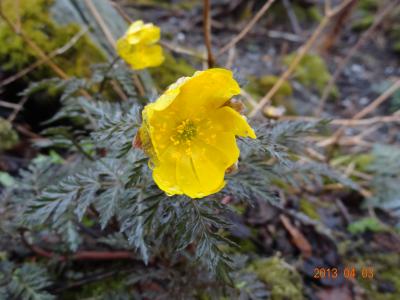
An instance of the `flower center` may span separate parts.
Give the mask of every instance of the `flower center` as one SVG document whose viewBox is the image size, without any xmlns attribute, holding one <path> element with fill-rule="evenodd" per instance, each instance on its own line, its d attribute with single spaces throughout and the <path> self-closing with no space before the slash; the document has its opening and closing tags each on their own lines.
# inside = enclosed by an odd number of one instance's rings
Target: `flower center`
<svg viewBox="0 0 400 300">
<path fill-rule="evenodd" d="M 185 120 L 180 124 L 176 127 L 176 135 L 172 137 L 171 138 L 171 139 L 176 145 L 180 143 L 189 142 L 197 135 L 197 128 L 193 121 L 189 120 Z"/>
</svg>

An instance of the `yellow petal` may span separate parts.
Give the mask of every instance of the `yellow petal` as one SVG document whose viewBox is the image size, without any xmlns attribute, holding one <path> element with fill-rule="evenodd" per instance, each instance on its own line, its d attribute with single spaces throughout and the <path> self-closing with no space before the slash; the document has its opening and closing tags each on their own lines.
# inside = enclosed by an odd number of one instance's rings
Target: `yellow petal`
<svg viewBox="0 0 400 300">
<path fill-rule="evenodd" d="M 140 46 L 130 45 L 125 39 L 121 39 L 117 41 L 117 51 L 121 58 L 123 58 L 133 69 L 138 70 L 143 69 L 149 67 L 154 67 L 160 65 L 164 60 L 164 58 L 161 46 L 157 45 L 144 46 Z"/>
<path fill-rule="evenodd" d="M 194 115 L 200 116 L 205 114 L 210 110 L 215 109 L 221 106 L 231 98 L 231 97 L 240 93 L 240 89 L 237 83 L 234 79 L 231 71 L 223 69 L 216 68 L 203 71 L 197 72 L 191 77 L 185 77 L 181 78 L 165 92 L 166 96 L 162 95 L 151 107 L 160 111 L 168 108 L 180 112 L 182 116 L 188 117 Z"/>
<path fill-rule="evenodd" d="M 163 154 L 161 159 L 156 162 L 153 172 L 153 176 L 154 180 L 160 189 L 161 189 L 170 195 L 181 194 L 183 193 L 180 186 L 178 185 L 176 173 L 177 165 L 177 161 L 181 156 L 178 150 L 172 144 Z"/>
<path fill-rule="evenodd" d="M 151 23 L 143 24 L 143 22 L 140 23 L 142 24 L 135 24 L 136 22 L 131 25 L 131 26 L 127 32 L 126 37 L 127 40 L 129 44 L 133 45 L 137 44 L 148 45 L 156 43 L 160 38 L 160 28 L 156 26 L 155 26 Z"/>
<path fill-rule="evenodd" d="M 208 117 L 202 125 L 207 129 L 212 128 L 212 130 L 220 132 L 230 132 L 236 135 L 244 137 L 256 138 L 255 132 L 250 126 L 247 121 L 246 118 L 231 108 L 231 107 L 224 106 L 211 112 Z"/>
<path fill-rule="evenodd" d="M 196 198 L 203 197 L 208 194 L 202 187 L 198 177 L 197 176 L 192 159 L 189 155 L 182 155 L 180 159 L 177 161 L 176 172 L 176 176 L 177 182 L 182 192 L 192 198 Z"/>
<path fill-rule="evenodd" d="M 129 26 L 129 27 L 126 33 L 127 35 L 131 35 L 139 31 L 143 28 L 144 24 L 143 20 L 138 20 L 134 22 Z"/>
<path fill-rule="evenodd" d="M 215 109 L 221 106 L 231 98 L 231 97 L 240 93 L 240 87 L 233 77 L 232 72 L 224 69 L 215 68 L 213 69 L 209 69 L 205 71 L 197 72 L 188 80 L 182 85 L 180 94 L 178 96 L 174 104 L 181 110 L 183 114 L 187 116 L 207 114 L 210 110 Z"/>
<path fill-rule="evenodd" d="M 221 133 L 216 140 L 212 143 L 207 144 L 201 141 L 194 143 L 190 154 L 182 153 L 178 147 L 171 145 L 162 155 L 159 159 L 153 171 L 153 177 L 158 187 L 170 195 L 180 194 L 184 194 L 192 198 L 200 198 L 220 191 L 225 185 L 224 177 L 226 169 L 232 165 L 237 161 L 239 154 L 239 150 L 236 144 L 233 134 Z"/>
<path fill-rule="evenodd" d="M 125 37 L 121 37 L 123 38 L 118 39 L 116 45 L 116 49 L 119 56 L 125 60 L 129 55 L 132 52 L 133 46 L 129 44 Z"/>
<path fill-rule="evenodd" d="M 204 195 L 207 195 L 215 193 L 221 190 L 225 185 L 224 177 L 225 171 L 231 164 L 232 159 L 231 154 L 228 154 L 229 149 L 220 150 L 214 145 L 206 145 L 206 144 L 197 142 L 194 146 L 191 154 L 196 173 L 198 178 Z M 238 155 L 232 154 L 235 156 L 234 161 L 235 163 Z M 235 141 L 233 141 L 233 142 L 235 146 Z"/>
<path fill-rule="evenodd" d="M 181 91 L 181 87 L 191 78 L 189 77 L 180 77 L 174 84 L 170 85 L 166 91 L 154 102 L 147 105 L 145 109 L 147 109 L 150 114 L 154 111 L 162 111 L 168 108 L 175 100 Z"/>
</svg>

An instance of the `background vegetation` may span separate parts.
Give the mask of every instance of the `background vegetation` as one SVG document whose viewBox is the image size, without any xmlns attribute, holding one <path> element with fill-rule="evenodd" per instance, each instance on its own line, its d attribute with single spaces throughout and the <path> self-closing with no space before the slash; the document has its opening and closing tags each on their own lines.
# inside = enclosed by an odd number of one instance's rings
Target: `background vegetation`
<svg viewBox="0 0 400 300">
<path fill-rule="evenodd" d="M 22 1 L 0 0 L 0 299 L 323 299 L 400 299 L 400 149 L 399 145 L 400 101 L 400 2 L 396 0 L 344 0 L 340 1 L 284 0 L 185 1 L 159 0 L 32 0 Z M 213 65 L 232 69 L 243 90 L 238 100 L 243 103 L 250 122 L 257 132 L 258 140 L 239 140 L 241 156 L 237 172 L 227 176 L 228 184 L 222 192 L 195 201 L 183 196 L 168 197 L 155 186 L 144 154 L 131 146 L 139 126 L 141 109 L 178 78 Z M 114 45 L 132 20 L 142 19 L 161 27 L 166 61 L 159 67 L 137 72 L 116 57 Z M 333 277 L 333 268 L 338 269 L 338 277 Z"/>
</svg>

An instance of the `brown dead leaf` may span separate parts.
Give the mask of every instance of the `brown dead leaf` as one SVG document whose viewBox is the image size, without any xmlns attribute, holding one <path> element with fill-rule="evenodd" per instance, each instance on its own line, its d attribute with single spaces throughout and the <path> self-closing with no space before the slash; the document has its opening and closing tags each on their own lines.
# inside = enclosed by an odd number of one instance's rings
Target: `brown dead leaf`
<svg viewBox="0 0 400 300">
<path fill-rule="evenodd" d="M 300 250 L 304 257 L 310 257 L 312 254 L 312 249 L 311 245 L 299 229 L 292 225 L 289 218 L 288 218 L 284 215 L 280 215 L 280 218 L 282 223 L 287 231 L 288 231 L 292 238 L 292 240 L 296 247 Z"/>
</svg>

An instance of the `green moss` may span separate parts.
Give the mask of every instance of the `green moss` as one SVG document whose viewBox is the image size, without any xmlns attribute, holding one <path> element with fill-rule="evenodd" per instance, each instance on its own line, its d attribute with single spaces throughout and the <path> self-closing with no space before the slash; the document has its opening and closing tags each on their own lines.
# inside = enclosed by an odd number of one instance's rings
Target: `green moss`
<svg viewBox="0 0 400 300">
<path fill-rule="evenodd" d="M 0 117 L 0 151 L 2 150 L 6 150 L 10 149 L 16 145 L 18 143 L 19 139 L 17 134 L 12 127 L 11 123 L 4 119 Z"/>
<path fill-rule="evenodd" d="M 294 78 L 307 87 L 316 89 L 320 94 L 331 79 L 331 75 L 324 60 L 320 56 L 313 54 L 306 54 L 302 59 L 294 72 Z M 284 57 L 283 62 L 285 65 L 289 66 L 297 55 L 298 54 L 294 52 Z M 337 98 L 339 94 L 336 86 L 335 85 L 331 92 L 331 96 Z"/>
<path fill-rule="evenodd" d="M 109 277 L 100 281 L 95 281 L 91 283 L 86 284 L 82 286 L 78 293 L 72 289 L 67 292 L 62 293 L 59 299 L 65 300 L 74 299 L 112 299 L 112 293 L 116 291 L 124 291 L 125 287 L 123 275 L 114 275 L 113 277 Z M 88 274 L 89 277 L 91 274 Z M 79 280 L 79 278 L 76 279 Z"/>
<path fill-rule="evenodd" d="M 374 16 L 369 14 L 364 13 L 358 20 L 354 21 L 352 25 L 352 29 L 355 31 L 362 31 L 366 29 L 371 26 L 374 20 Z"/>
<path fill-rule="evenodd" d="M 320 220 L 320 217 L 314 205 L 309 201 L 305 199 L 301 199 L 299 205 L 300 203 L 300 210 L 306 215 L 312 219 L 316 220 Z"/>
<path fill-rule="evenodd" d="M 320 9 L 316 5 L 305 7 L 304 5 L 298 4 L 294 1 L 292 1 L 292 5 L 294 13 L 299 21 L 300 23 L 319 22 L 322 20 L 323 16 Z M 274 20 L 276 22 L 282 22 L 282 20 L 288 20 L 287 10 L 281 1 L 277 1 L 276 4 L 271 7 L 271 11 L 270 15 Z"/>
<path fill-rule="evenodd" d="M 351 223 L 348 227 L 348 231 L 353 234 L 358 234 L 363 233 L 367 231 L 376 232 L 381 232 L 386 230 L 385 226 L 381 223 L 375 218 L 370 217 L 366 217 Z"/>
<path fill-rule="evenodd" d="M 396 300 L 400 299 L 400 270 L 398 266 L 400 265 L 400 256 L 397 254 L 375 254 L 357 258 L 355 264 L 358 271 L 357 279 L 360 285 L 365 289 L 369 299 L 380 300 Z M 373 279 L 367 279 L 362 277 L 362 268 L 372 267 L 374 271 L 374 275 Z M 392 292 L 384 292 L 379 288 L 382 283 L 386 285 L 390 285 L 393 290 Z"/>
<path fill-rule="evenodd" d="M 319 9 L 315 6 L 311 6 L 307 8 L 297 4 L 294 4 L 293 7 L 294 12 L 299 21 L 304 22 L 308 22 L 310 21 L 317 22 L 321 21 L 323 17 Z"/>
<path fill-rule="evenodd" d="M 333 167 L 334 166 L 346 166 L 350 164 L 354 164 L 355 169 L 358 171 L 363 172 L 367 171 L 368 167 L 372 163 L 374 158 L 372 154 L 366 153 L 368 154 L 347 155 L 344 155 L 336 157 L 332 162 Z"/>
<path fill-rule="evenodd" d="M 164 89 L 174 82 L 179 78 L 183 76 L 192 76 L 195 70 L 186 60 L 182 59 L 177 59 L 173 57 L 173 55 L 165 51 L 164 56 L 165 54 L 165 61 L 161 66 L 157 68 L 153 68 L 149 69 L 149 71 L 156 83 L 159 88 L 163 90 Z"/>
<path fill-rule="evenodd" d="M 80 30 L 79 26 L 75 25 L 60 26 L 53 21 L 49 13 L 53 0 L 40 0 L 20 1 L 17 9 L 15 9 L 15 0 L 4 0 L 2 3 L 4 13 L 13 23 L 18 24 L 18 22 L 26 35 L 46 53 L 50 53 L 68 43 Z M 0 39 L 2 42 L 2 47 L 0 47 L 0 63 L 3 69 L 13 71 L 19 70 L 29 65 L 38 60 L 38 55 L 33 49 L 29 47 L 21 37 L 13 32 L 11 28 L 2 20 L 0 20 Z M 54 62 L 61 66 L 67 74 L 71 75 L 82 76 L 88 75 L 90 71 L 89 66 L 93 63 L 104 61 L 104 54 L 86 37 L 82 37 L 79 41 L 66 52 L 54 58 Z M 43 64 L 32 73 L 37 78 L 53 75 L 47 65 Z"/>
<path fill-rule="evenodd" d="M 260 77 L 250 76 L 247 77 L 248 83 L 244 89 L 257 101 L 263 97 L 274 85 L 279 79 L 279 77 L 272 75 L 265 75 Z M 272 105 L 282 105 L 286 108 L 289 113 L 293 114 L 295 113 L 293 105 L 289 99 L 293 92 L 292 88 L 289 82 L 286 80 L 274 95 L 272 99 Z"/>
<path fill-rule="evenodd" d="M 379 4 L 377 0 L 360 0 L 358 3 L 356 16 L 357 14 L 358 16 L 352 25 L 352 29 L 356 31 L 362 31 L 366 29 L 370 26 L 371 26 L 374 20 L 374 16 L 376 12 L 379 7 Z"/>
<path fill-rule="evenodd" d="M 373 23 L 375 19 L 378 8 L 379 9 L 381 1 L 377 0 L 359 0 L 358 3 L 356 13 L 356 17 L 352 24 L 352 29 L 355 31 L 363 31 L 370 27 Z M 389 37 L 390 44 L 393 51 L 400 53 L 400 10 L 398 7 L 393 10 L 388 18 L 387 23 L 391 25 L 386 28 L 385 35 Z"/>
<path fill-rule="evenodd" d="M 247 86 L 246 85 L 246 90 L 253 96 L 258 99 L 265 95 L 273 86 L 279 79 L 279 77 L 272 75 L 266 75 L 261 77 L 249 76 L 247 78 L 249 82 Z M 293 92 L 290 83 L 287 81 L 285 81 L 275 94 L 273 100 L 278 100 L 287 97 L 291 96 Z"/>
<path fill-rule="evenodd" d="M 300 274 L 282 259 L 278 257 L 271 257 L 273 258 L 262 259 L 254 261 L 249 268 L 248 270 L 257 274 L 258 278 L 267 284 L 271 292 L 271 300 L 284 300 L 288 299 L 295 300 L 299 300 L 303 299 L 302 288 L 302 280 Z"/>
</svg>

